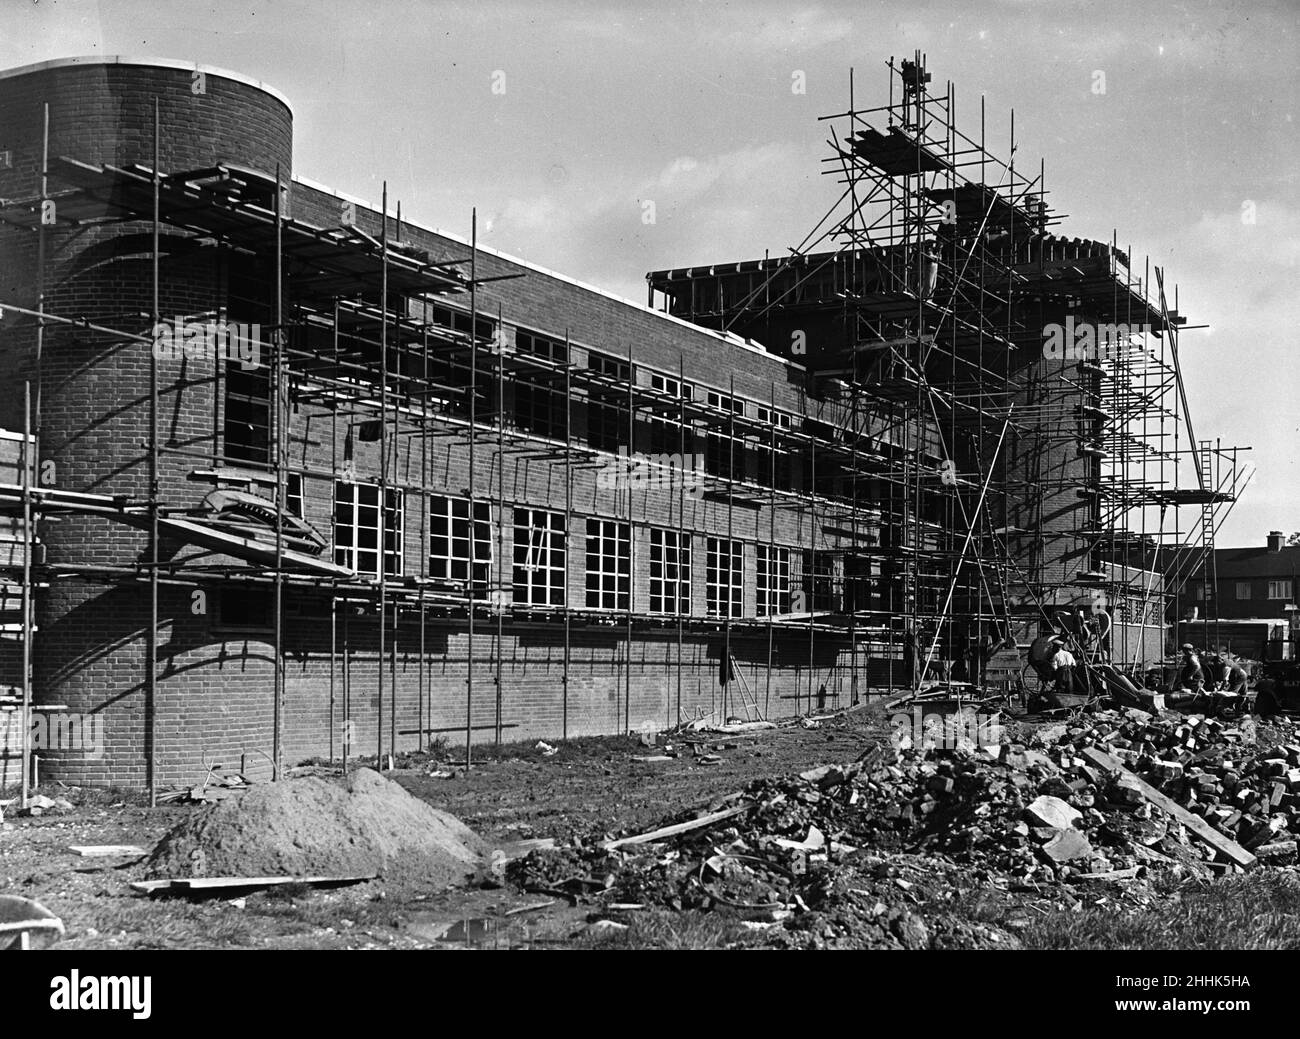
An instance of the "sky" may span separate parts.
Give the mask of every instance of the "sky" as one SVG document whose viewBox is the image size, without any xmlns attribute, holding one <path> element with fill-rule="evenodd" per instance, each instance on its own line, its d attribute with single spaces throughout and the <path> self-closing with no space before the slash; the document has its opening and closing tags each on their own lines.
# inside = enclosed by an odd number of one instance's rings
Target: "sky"
<svg viewBox="0 0 1300 1039">
<path fill-rule="evenodd" d="M 1300 226 L 1295 125 L 1300 84 L 1300 4 L 1293 0 L 1226 3 L 1038 0 L 863 2 L 494 2 L 290 0 L 4 0 L 0 5 L 0 68 L 86 54 L 164 57 L 228 68 L 265 82 L 290 97 L 295 115 L 294 173 L 376 202 L 386 181 L 405 218 L 467 236 L 475 207 L 482 243 L 643 303 L 647 270 L 779 254 L 800 242 L 837 198 L 837 186 L 820 172 L 828 153 L 826 115 L 847 109 L 850 68 L 859 108 L 887 100 L 886 60 L 924 50 L 935 87 L 954 82 L 958 123 L 977 137 L 982 95 L 990 150 L 1007 155 L 1013 107 L 1018 168 L 1044 163 L 1050 204 L 1068 218 L 1057 232 L 1131 247 L 1136 267 L 1161 265 L 1192 325 L 1179 339 L 1196 436 L 1245 447 L 1259 472 L 1218 533 L 1220 546 L 1262 545 L 1267 530 L 1300 531 L 1300 370 L 1296 363 Z"/>
</svg>

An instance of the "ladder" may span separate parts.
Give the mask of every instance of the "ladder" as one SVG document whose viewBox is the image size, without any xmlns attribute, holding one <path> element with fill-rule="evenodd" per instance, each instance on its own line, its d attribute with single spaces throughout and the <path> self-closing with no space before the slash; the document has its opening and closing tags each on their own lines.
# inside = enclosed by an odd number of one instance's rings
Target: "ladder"
<svg viewBox="0 0 1300 1039">
<path fill-rule="evenodd" d="M 1203 623 L 1204 641 L 1208 648 L 1210 644 L 1209 622 L 1211 610 L 1218 617 L 1218 603 L 1211 598 L 1216 590 L 1214 569 L 1215 551 L 1216 503 L 1207 500 L 1201 507 L 1201 557 L 1200 568 L 1202 593 L 1201 600 L 1204 613 Z M 1200 441 L 1198 445 L 1199 464 L 1205 490 L 1218 491 L 1217 482 L 1214 478 L 1212 445 L 1210 441 Z M 1215 639 L 1217 643 L 1217 622 Z"/>
</svg>

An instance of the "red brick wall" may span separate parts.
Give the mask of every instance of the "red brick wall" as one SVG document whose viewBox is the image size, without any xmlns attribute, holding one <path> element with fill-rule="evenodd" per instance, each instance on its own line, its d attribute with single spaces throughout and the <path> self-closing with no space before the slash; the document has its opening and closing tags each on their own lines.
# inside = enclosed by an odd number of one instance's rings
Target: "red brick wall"
<svg viewBox="0 0 1300 1039">
<path fill-rule="evenodd" d="M 35 681 L 36 703 L 65 705 L 73 713 L 103 713 L 108 752 L 97 759 L 78 754 L 48 754 L 42 775 L 80 782 L 142 784 L 146 776 L 148 713 L 153 709 L 159 779 L 165 782 L 195 778 L 202 758 L 269 741 L 271 697 L 245 663 L 230 664 L 223 647 L 208 643 L 205 620 L 189 613 L 189 589 L 163 587 L 160 608 L 162 627 L 157 704 L 147 705 L 143 681 L 149 591 L 146 582 L 60 580 L 38 597 Z M 13 169 L 0 171 L 0 196 L 21 197 L 38 193 L 43 103 L 50 104 L 50 154 L 92 163 L 152 165 L 154 98 L 158 99 L 161 130 L 160 168 L 167 173 L 232 162 L 273 174 L 278 161 L 287 176 L 291 160 L 291 114 L 281 101 L 248 84 L 209 73 L 204 94 L 194 94 L 189 70 L 117 65 L 60 66 L 0 80 L 0 147 L 13 153 Z M 52 325 L 46 331 L 40 378 L 42 464 L 53 464 L 56 485 L 63 489 L 143 499 L 148 493 L 150 345 Z M 139 334 L 148 333 L 152 308 L 150 224 L 130 223 L 97 228 L 49 229 L 46 240 L 45 292 L 48 311 Z M 158 362 L 160 445 L 199 456 L 161 455 L 160 498 L 169 506 L 192 507 L 206 490 L 185 477 L 215 451 L 212 358 Z M 41 524 L 50 564 L 130 567 L 146 559 L 146 535 L 100 517 L 71 514 Z M 211 311 L 225 304 L 223 268 L 215 251 L 163 230 L 159 305 L 165 318 Z M 0 299 L 35 307 L 36 233 L 6 228 L 0 234 Z M 7 376 L 0 394 L 0 425 L 21 429 L 21 378 L 32 373 L 32 322 L 5 323 L 0 359 Z M 51 195 L 67 188 L 51 176 Z M 163 541 L 164 558 L 181 549 Z"/>
<path fill-rule="evenodd" d="M 250 771 L 265 773 L 272 746 L 273 679 L 270 632 L 232 632 L 216 614 L 217 584 L 208 584 L 208 613 L 193 614 L 192 586 L 162 586 L 157 702 L 147 703 L 144 680 L 148 585 L 111 579 L 62 581 L 40 599 L 36 678 L 38 702 L 105 714 L 106 755 L 47 754 L 42 774 L 76 782 L 142 785 L 152 755 L 160 784 L 197 782 L 208 764 L 246 757 Z M 289 115 L 282 105 L 249 87 L 209 75 L 207 100 L 192 101 L 185 70 L 94 68 L 51 70 L 0 82 L 0 111 L 23 129 L 12 144 L 19 164 L 0 194 L 34 192 L 31 111 L 51 99 L 52 153 L 115 163 L 149 162 L 153 95 L 164 96 L 164 169 L 195 168 L 222 158 L 268 170 L 273 161 L 289 162 Z M 679 714 L 719 707 L 720 625 L 688 627 L 681 650 L 680 688 L 675 628 L 635 629 L 629 653 L 621 614 L 613 625 L 590 626 L 576 617 L 566 686 L 561 624 L 507 622 L 500 648 L 504 737 L 535 739 L 674 724 Z M 536 271 L 482 292 L 480 309 L 528 328 L 574 339 L 576 360 L 590 347 L 637 362 L 726 392 L 734 371 L 736 394 L 798 412 L 804 405 L 799 368 Z M 42 370 L 42 458 L 55 462 L 59 487 L 140 498 L 147 494 L 148 348 L 61 328 L 47 333 Z M 329 618 L 291 615 L 303 592 L 291 591 L 285 633 L 285 751 L 287 760 L 339 750 L 347 684 L 357 752 L 374 753 L 381 718 L 375 613 L 349 618 L 347 656 L 332 652 Z M 50 233 L 47 285 L 50 311 L 144 332 L 151 304 L 148 247 L 145 224 L 78 234 Z M 464 620 L 430 619 L 421 661 L 418 626 L 407 616 L 389 640 L 397 684 L 384 659 L 383 729 L 411 730 L 465 725 L 468 645 Z M 159 365 L 162 444 L 197 456 L 163 453 L 160 495 L 169 507 L 193 507 L 209 487 L 186 478 L 223 446 L 213 364 Z M 461 495 L 474 477 L 476 494 L 491 497 L 502 480 L 507 499 L 559 510 L 565 503 L 565 470 L 555 456 L 510 445 L 498 456 L 493 434 L 480 434 L 473 467 L 463 439 L 437 436 L 429 442 L 429 492 Z M 634 495 L 634 607 L 648 607 L 648 523 L 693 529 L 692 612 L 705 613 L 705 534 L 727 536 L 726 502 L 688 500 L 680 517 L 676 491 L 642 491 Z M 836 640 L 818 639 L 810 656 L 807 631 L 776 634 L 770 710 L 781 714 L 823 683 L 847 697 L 847 663 Z M 45 524 L 51 562 L 124 567 L 144 560 L 145 536 L 98 517 L 70 516 Z M 180 240 L 165 235 L 161 289 L 163 314 L 201 312 L 224 302 L 224 265 L 214 250 L 182 251 Z M 754 616 L 756 541 L 766 541 L 774 521 L 776 543 L 792 547 L 792 586 L 797 586 L 797 549 L 812 538 L 809 513 L 782 503 L 773 517 L 766 506 L 733 509 L 731 536 L 745 542 L 745 614 Z M 570 603 L 585 603 L 585 516 L 623 518 L 629 503 L 598 486 L 590 465 L 573 473 L 568 580 Z M 305 405 L 292 417 L 291 464 L 327 474 L 342 455 L 347 425 Z M 472 724 L 491 727 L 497 722 L 496 623 L 480 619 L 474 643 Z M 765 631 L 734 632 L 732 650 L 760 701 L 767 699 Z M 391 437 L 390 481 L 419 486 L 424 465 L 418 436 Z M 328 536 L 332 531 L 333 479 L 319 474 L 305 479 L 305 517 Z M 291 204 L 294 217 L 336 225 L 337 200 L 298 185 Z M 420 497 L 412 491 L 405 502 L 407 575 L 424 567 Z M 33 241 L 30 233 L 0 232 L 4 269 L 31 268 Z M 447 257 L 468 255 L 464 244 L 408 227 L 402 236 Z M 354 442 L 358 479 L 378 479 L 379 444 Z M 32 337 L 10 334 L 0 346 L 6 370 L 26 363 Z M 493 525 L 503 522 L 504 579 L 511 574 L 513 517 L 509 506 Z M 480 276 L 520 271 L 505 259 L 483 256 Z M 35 285 L 19 278 L 3 290 L 31 301 Z M 164 557 L 194 555 L 194 547 L 164 544 Z M 836 536 L 816 531 L 817 547 L 834 548 Z M 361 227 L 377 230 L 378 214 L 362 211 Z M 418 734 L 398 738 L 399 750 L 420 745 Z M 2 423 L 15 425 L 10 395 Z M 581 407 L 575 409 L 575 433 L 583 432 Z"/>
</svg>

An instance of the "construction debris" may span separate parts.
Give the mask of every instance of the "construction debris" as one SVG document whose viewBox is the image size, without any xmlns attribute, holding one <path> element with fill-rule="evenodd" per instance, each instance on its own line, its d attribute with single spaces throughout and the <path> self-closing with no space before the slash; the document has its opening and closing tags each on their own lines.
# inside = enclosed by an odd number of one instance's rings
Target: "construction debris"
<svg viewBox="0 0 1300 1039">
<path fill-rule="evenodd" d="M 26 808 L 20 808 L 17 814 L 21 816 L 27 816 L 38 817 L 48 812 L 66 812 L 74 810 L 74 805 L 65 798 L 52 798 L 39 794 L 33 794 L 28 799 Z"/>
<path fill-rule="evenodd" d="M 973 889 L 1056 891 L 1063 907 L 1075 903 L 1069 885 L 1139 885 L 1154 871 L 1197 877 L 1256 864 L 1295 862 L 1300 823 L 1300 745 L 1290 728 L 1246 732 L 1216 719 L 1127 709 L 1103 711 L 1023 735 L 1022 742 L 966 749 L 872 747 L 855 763 L 823 766 L 791 777 L 759 780 L 700 815 L 636 835 L 594 838 L 512 863 L 506 875 L 525 889 L 564 893 L 566 897 L 685 909 L 727 906 L 750 912 L 839 912 L 847 904 L 877 921 L 882 944 L 926 943 L 914 911 L 918 891 L 942 888 L 936 877 Z M 894 864 L 908 862 L 909 877 L 900 876 Z"/>
<path fill-rule="evenodd" d="M 239 772 L 226 773 L 218 766 L 213 766 L 202 783 L 195 786 L 167 792 L 160 794 L 156 800 L 161 804 L 215 804 L 245 791 L 253 784 L 245 775 Z"/>
</svg>

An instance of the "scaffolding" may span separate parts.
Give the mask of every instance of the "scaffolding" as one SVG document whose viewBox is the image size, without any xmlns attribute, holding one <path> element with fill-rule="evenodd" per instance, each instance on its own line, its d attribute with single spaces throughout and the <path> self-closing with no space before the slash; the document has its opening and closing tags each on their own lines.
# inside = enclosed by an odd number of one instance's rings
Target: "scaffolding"
<svg viewBox="0 0 1300 1039">
<path fill-rule="evenodd" d="M 846 558 L 892 570 L 895 593 L 881 608 L 849 611 L 855 629 L 885 629 L 884 653 L 903 662 L 906 683 L 918 687 L 932 659 L 961 660 L 964 647 L 988 647 L 1011 636 L 1025 649 L 1036 631 L 1077 629 L 1104 611 L 1108 647 L 1130 670 L 1165 651 L 1166 596 L 1175 602 L 1213 547 L 1214 534 L 1251 474 L 1235 449 L 1195 441 L 1176 348 L 1187 321 L 1165 294 L 1163 270 L 1136 275 L 1118 244 L 1062 238 L 1051 231 L 1066 218 L 1049 208 L 1045 166 L 1018 168 L 1014 110 L 1006 159 L 996 155 L 987 138 L 984 99 L 980 98 L 977 135 L 961 131 L 953 83 L 934 90 L 923 53 L 889 64 L 887 104 L 859 109 L 851 71 L 848 110 L 824 117 L 832 131 L 824 171 L 839 187 L 838 199 L 801 243 L 785 257 L 652 272 L 650 296 L 678 317 L 752 338 L 805 361 L 815 394 L 841 393 L 847 414 L 838 427 L 852 444 L 850 507 L 879 510 L 883 535 L 878 544 L 847 547 Z M 1066 321 L 1068 348 L 1043 361 L 1052 320 Z M 1075 316 L 1097 331 L 1093 339 L 1075 339 Z M 1192 524 L 1179 519 L 1181 507 L 1200 513 Z"/>
<path fill-rule="evenodd" d="M 843 189 L 835 206 L 789 257 L 649 274 L 650 299 L 740 348 L 760 340 L 774 353 L 804 332 L 798 408 L 779 409 L 775 381 L 767 405 L 738 409 L 734 379 L 705 395 L 688 387 L 684 351 L 675 370 L 641 363 L 630 343 L 610 367 L 574 363 L 573 350 L 609 351 L 559 328 L 547 349 L 522 348 L 505 333 L 509 314 L 482 312 L 480 287 L 517 274 L 481 276 L 476 216 L 464 254 L 439 260 L 405 238 L 400 205 L 390 214 L 386 187 L 371 232 L 354 223 L 322 228 L 286 213 L 286 181 L 232 166 L 163 171 L 156 109 L 152 165 L 122 167 L 48 156 L 48 106 L 40 181 L 31 197 L 0 201 L 0 223 L 36 234 L 42 279 L 48 233 L 139 220 L 152 227 L 152 312 L 133 330 L 50 312 L 40 287 L 35 308 L 0 301 L 20 321 L 7 332 L 35 334 L 33 412 L 19 480 L 0 484 L 0 510 L 20 513 L 27 545 L 20 570 L 2 568 L 23 587 L 22 644 L 32 643 L 31 591 L 54 579 L 147 583 L 151 593 L 145 685 L 149 790 L 156 795 L 159 587 L 229 585 L 272 593 L 274 775 L 284 769 L 286 590 L 330 618 L 329 758 L 351 758 L 356 628 L 371 628 L 378 643 L 376 757 L 381 767 L 403 737 L 463 733 L 468 767 L 475 733 L 511 730 L 502 684 L 506 623 L 561 630 L 561 738 L 569 738 L 572 643 L 577 628 L 622 628 L 615 705 L 630 728 L 634 635 L 661 637 L 675 652 L 676 702 L 664 724 L 682 722 L 685 638 L 717 638 L 723 677 L 717 715 L 753 718 L 773 713 L 773 659 L 805 650 L 804 681 L 785 694 L 794 713 L 937 677 L 937 660 L 964 662 L 973 684 L 994 646 L 1075 607 L 1079 596 L 1104 596 L 1135 668 L 1154 651 L 1146 631 L 1164 625 L 1164 597 L 1196 571 L 1248 474 L 1235 451 L 1193 441 L 1176 349 L 1182 318 L 1165 297 L 1162 271 L 1136 279 L 1117 246 L 1053 237 L 1043 174 L 1016 170 L 1014 126 L 1006 162 L 986 146 L 982 98 L 978 139 L 958 130 L 953 85 L 935 94 L 922 55 L 888 66 L 889 104 L 861 109 L 834 114 L 826 173 Z M 162 231 L 257 261 L 230 303 L 269 331 L 266 452 L 238 453 L 217 429 L 209 452 L 161 442 L 157 356 L 150 367 L 147 489 L 135 498 L 61 490 L 33 481 L 40 431 L 40 362 L 45 329 L 58 326 L 144 347 L 160 320 Z M 579 407 L 612 409 L 629 453 L 651 427 L 673 437 L 681 459 L 711 445 L 701 493 L 726 512 L 723 530 L 688 519 L 683 480 L 668 525 L 678 539 L 734 539 L 737 509 L 768 508 L 767 582 L 759 615 L 698 616 L 675 590 L 670 611 L 592 609 L 569 601 L 567 572 L 561 602 L 517 602 L 504 540 L 506 510 L 535 504 L 505 485 L 505 460 L 525 458 L 553 467 L 564 486 L 563 537 L 573 536 L 575 472 L 609 463 L 611 451 L 575 439 L 573 417 Z M 383 518 L 374 577 L 293 517 L 291 486 L 310 480 L 356 480 L 338 446 L 354 433 L 379 443 L 378 507 L 416 502 L 423 545 L 418 573 L 388 573 Z M 37 521 L 63 510 L 102 515 L 148 533 L 147 560 L 133 565 L 45 564 L 30 549 Z M 469 557 L 463 578 L 431 574 L 428 529 L 431 499 L 449 492 L 430 472 L 430 446 L 447 438 L 468 450 Z M 1037 365 L 1046 317 L 1067 299 L 1097 319 L 1143 329 L 1097 359 L 1049 376 Z M 160 467 L 187 462 L 215 487 L 273 488 L 270 526 L 195 516 L 160 494 Z M 456 622 L 466 631 L 464 725 L 435 726 L 428 626 Z M 420 661 L 415 718 L 398 718 L 397 640 L 415 627 Z M 507 414 L 506 387 L 554 395 L 561 417 L 538 427 Z M 293 422 L 329 428 L 330 469 L 290 457 Z M 646 526 L 630 491 L 582 510 L 583 517 Z M 798 592 L 775 532 L 778 512 L 794 516 L 801 529 Z M 1046 534 L 1045 512 L 1065 497 L 1084 502 L 1088 522 Z M 736 640 L 765 647 L 766 666 L 748 683 L 733 654 Z M 163 560 L 158 544 L 171 534 L 204 551 Z M 418 480 L 394 475 L 402 445 L 418 454 Z M 31 665 L 23 659 L 22 711 L 30 709 Z M 493 674 L 490 696 L 476 689 L 475 672 Z M 1179 508 L 1199 509 L 1198 523 L 1180 526 Z M 1184 460 L 1198 476 L 1196 487 L 1183 486 Z M 758 459 L 750 476 L 736 454 Z"/>
</svg>

